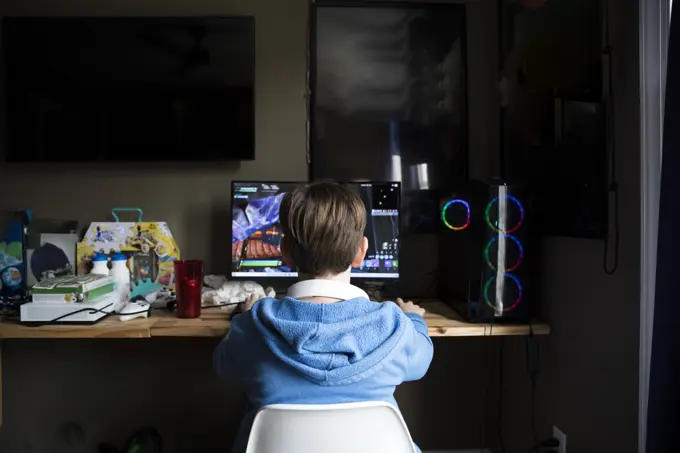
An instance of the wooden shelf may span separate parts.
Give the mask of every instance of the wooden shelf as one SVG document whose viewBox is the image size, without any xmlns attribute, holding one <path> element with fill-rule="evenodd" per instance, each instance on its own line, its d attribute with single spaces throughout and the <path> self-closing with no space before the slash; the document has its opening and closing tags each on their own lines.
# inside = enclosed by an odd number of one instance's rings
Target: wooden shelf
<svg viewBox="0 0 680 453">
<path fill-rule="evenodd" d="M 152 318 L 138 319 L 126 322 L 120 322 L 117 317 L 111 317 L 96 324 L 87 326 L 75 325 L 49 325 L 37 327 L 25 326 L 13 320 L 0 320 L 0 339 L 61 338 L 140 338 L 163 337 L 223 337 L 229 329 L 230 322 L 227 314 L 218 309 L 212 309 L 203 311 L 201 318 L 195 319 L 179 319 L 172 313 L 161 310 L 154 311 Z M 429 327 L 430 337 L 470 337 L 493 336 L 544 335 L 550 334 L 550 328 L 547 324 L 536 322 L 529 324 L 477 324 L 466 321 L 454 310 L 441 301 L 421 301 L 422 305 L 427 311 L 425 319 Z"/>
</svg>

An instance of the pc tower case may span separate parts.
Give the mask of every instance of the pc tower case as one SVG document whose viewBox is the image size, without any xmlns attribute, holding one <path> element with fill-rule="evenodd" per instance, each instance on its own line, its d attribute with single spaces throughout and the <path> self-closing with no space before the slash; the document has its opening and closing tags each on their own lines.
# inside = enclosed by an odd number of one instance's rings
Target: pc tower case
<svg viewBox="0 0 680 453">
<path fill-rule="evenodd" d="M 522 188 L 501 184 L 470 183 L 451 197 L 442 200 L 441 209 L 442 232 L 440 236 L 439 271 L 440 299 L 462 306 L 461 302 L 465 302 L 464 315 L 472 322 L 519 322 L 528 320 L 532 318 L 531 302 L 530 269 L 534 248 L 531 242 L 530 226 L 531 214 L 525 199 L 526 193 Z"/>
</svg>

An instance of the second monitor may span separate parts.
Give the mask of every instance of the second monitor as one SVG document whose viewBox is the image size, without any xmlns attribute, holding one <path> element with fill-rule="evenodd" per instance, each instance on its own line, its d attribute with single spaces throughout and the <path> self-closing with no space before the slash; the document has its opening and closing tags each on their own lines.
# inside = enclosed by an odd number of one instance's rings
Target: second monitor
<svg viewBox="0 0 680 453">
<path fill-rule="evenodd" d="M 306 183 L 284 182 L 279 183 L 258 181 L 254 182 L 233 182 L 231 199 L 232 207 L 232 256 L 230 274 L 231 278 L 297 278 L 297 272 L 283 264 L 280 247 L 282 231 L 279 221 L 279 207 L 286 192 Z M 352 278 L 373 279 L 399 279 L 399 228 L 400 184 L 393 182 L 363 182 L 343 184 L 359 194 L 366 208 L 367 216 L 367 225 L 364 233 L 369 242 L 368 250 L 361 267 L 352 269 Z"/>
</svg>

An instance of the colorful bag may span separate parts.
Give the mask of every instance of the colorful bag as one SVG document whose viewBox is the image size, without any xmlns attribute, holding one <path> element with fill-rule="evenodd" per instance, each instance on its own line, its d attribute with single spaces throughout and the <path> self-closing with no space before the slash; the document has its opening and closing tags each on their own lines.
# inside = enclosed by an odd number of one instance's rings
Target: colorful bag
<svg viewBox="0 0 680 453">
<path fill-rule="evenodd" d="M 88 272 L 91 268 L 91 261 L 96 251 L 111 256 L 119 251 L 128 257 L 128 267 L 131 272 L 131 278 L 133 282 L 150 281 L 169 288 L 174 288 L 174 261 L 178 260 L 180 256 L 179 249 L 173 235 L 165 222 L 142 222 L 143 211 L 138 208 L 116 208 L 111 211 L 115 222 L 101 222 L 91 223 L 83 238 L 77 245 L 77 268 L 79 276 Z M 138 222 L 120 222 L 117 213 L 121 211 L 134 211 L 138 213 Z"/>
</svg>

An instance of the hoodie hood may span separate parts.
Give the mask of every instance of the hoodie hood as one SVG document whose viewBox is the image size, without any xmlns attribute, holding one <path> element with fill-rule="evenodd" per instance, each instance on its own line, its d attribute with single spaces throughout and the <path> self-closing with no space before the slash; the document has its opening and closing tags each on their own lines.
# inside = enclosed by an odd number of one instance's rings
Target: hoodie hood
<svg viewBox="0 0 680 453">
<path fill-rule="evenodd" d="M 273 354 L 307 378 L 321 385 L 329 386 L 349 384 L 366 379 L 381 368 L 381 364 L 399 349 L 408 320 L 394 303 L 376 303 L 364 298 L 352 299 L 331 304 L 320 304 L 301 301 L 288 297 L 282 299 L 266 298 L 257 302 L 251 311 L 254 323 Z"/>
</svg>

